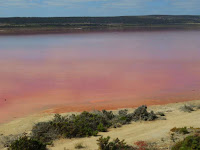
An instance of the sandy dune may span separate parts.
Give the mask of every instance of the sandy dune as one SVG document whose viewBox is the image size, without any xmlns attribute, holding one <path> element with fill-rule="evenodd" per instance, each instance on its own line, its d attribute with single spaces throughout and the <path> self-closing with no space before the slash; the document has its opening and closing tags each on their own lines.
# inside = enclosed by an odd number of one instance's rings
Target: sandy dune
<svg viewBox="0 0 200 150">
<path fill-rule="evenodd" d="M 166 120 L 160 120 L 145 122 L 134 122 L 128 125 L 126 125 L 120 128 L 114 129 L 110 129 L 110 131 L 105 133 L 99 133 L 99 135 L 108 136 L 112 138 L 117 138 L 124 139 L 128 144 L 132 144 L 137 141 L 140 140 L 152 142 L 158 142 L 162 145 L 166 147 L 166 145 L 170 145 L 170 137 L 169 132 L 171 128 L 176 127 L 185 127 L 183 126 L 192 127 L 200 127 L 200 110 L 194 111 L 190 113 L 180 111 L 179 108 L 185 104 L 200 105 L 200 99 L 195 101 L 183 102 L 164 105 L 157 105 L 148 107 L 148 110 L 153 110 L 154 112 L 163 111 L 166 115 Z M 23 118 L 17 119 L 8 123 L 2 124 L 0 126 L 0 134 L 6 135 L 23 133 L 24 132 L 29 132 L 34 124 L 35 123 L 41 121 L 45 121 L 51 119 L 53 116 L 53 114 L 40 113 Z M 54 146 L 49 147 L 50 150 L 73 150 L 77 143 L 82 143 L 87 147 L 84 149 L 91 150 L 95 150 L 98 148 L 96 142 L 99 137 L 91 137 L 89 138 L 67 139 L 60 139 L 54 142 Z M 133 111 L 133 109 L 129 109 L 129 111 Z M 164 138 L 164 142 L 160 141 Z"/>
</svg>

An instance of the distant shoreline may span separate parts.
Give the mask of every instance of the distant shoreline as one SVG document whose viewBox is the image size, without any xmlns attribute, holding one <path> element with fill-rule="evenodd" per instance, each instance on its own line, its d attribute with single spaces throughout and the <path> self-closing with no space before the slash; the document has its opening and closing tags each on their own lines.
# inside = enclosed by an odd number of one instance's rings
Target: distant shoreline
<svg viewBox="0 0 200 150">
<path fill-rule="evenodd" d="M 128 26 L 122 25 L 124 26 L 118 26 L 92 27 L 81 27 L 83 26 L 77 27 L 70 27 L 72 28 L 66 27 L 54 27 L 56 26 L 48 27 L 21 27 L 1 28 L 0 26 L 0 36 L 7 35 L 31 35 L 50 34 L 61 34 L 80 33 L 86 33 L 105 32 L 134 32 L 153 31 L 175 31 L 194 30 L 200 30 L 200 24 L 184 24 L 180 25 L 161 25 L 141 26 Z"/>
<path fill-rule="evenodd" d="M 105 17 L 20 17 L 4 18 L 0 18 L 0 35 L 6 35 L 41 34 L 50 34 L 71 33 L 76 33 L 97 32 L 130 31 L 138 31 L 171 30 L 193 30 L 200 29 L 200 16 L 180 15 L 182 16 L 158 15 L 152 15 L 148 16 L 127 16 Z"/>
</svg>

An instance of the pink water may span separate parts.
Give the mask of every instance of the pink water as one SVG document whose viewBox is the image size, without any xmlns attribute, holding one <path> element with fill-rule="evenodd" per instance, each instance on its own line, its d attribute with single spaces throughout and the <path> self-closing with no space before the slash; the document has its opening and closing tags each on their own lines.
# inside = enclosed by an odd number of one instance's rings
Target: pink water
<svg viewBox="0 0 200 150">
<path fill-rule="evenodd" d="M 0 121 L 5 121 L 28 114 L 52 108 L 50 112 L 55 112 L 78 111 L 96 109 L 112 109 L 124 107 L 132 107 L 144 104 L 163 104 L 165 103 L 200 99 L 200 31 L 146 31 L 142 32 L 128 32 L 100 33 L 50 35 L 16 36 L 0 36 Z"/>
</svg>

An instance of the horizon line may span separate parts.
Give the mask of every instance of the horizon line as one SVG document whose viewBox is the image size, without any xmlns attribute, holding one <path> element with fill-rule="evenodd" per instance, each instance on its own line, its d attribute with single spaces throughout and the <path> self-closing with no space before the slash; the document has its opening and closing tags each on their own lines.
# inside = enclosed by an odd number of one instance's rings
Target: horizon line
<svg viewBox="0 0 200 150">
<path fill-rule="evenodd" d="M 111 17 L 136 17 L 151 16 L 200 16 L 200 15 L 167 15 L 167 14 L 165 15 L 161 14 L 163 15 L 157 14 L 154 14 L 150 15 L 125 15 L 119 16 L 121 15 L 117 16 L 48 16 L 40 17 L 42 16 L 36 17 L 38 16 L 34 16 L 26 17 L 28 16 L 24 17 L 26 16 L 21 16 L 7 17 L 0 17 L 1 18 L 77 18 L 81 17 L 85 18 L 83 17 L 87 18 L 86 17 L 92 18 L 96 18 Z"/>
</svg>

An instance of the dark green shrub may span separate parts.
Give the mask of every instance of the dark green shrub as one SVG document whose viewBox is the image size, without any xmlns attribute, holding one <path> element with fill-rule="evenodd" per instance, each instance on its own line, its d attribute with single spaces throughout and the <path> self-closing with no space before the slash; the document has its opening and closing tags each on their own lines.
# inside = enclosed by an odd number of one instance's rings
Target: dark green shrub
<svg viewBox="0 0 200 150">
<path fill-rule="evenodd" d="M 172 150 L 200 150 L 200 136 L 189 136 L 187 137 L 182 141 L 175 144 L 172 148 Z"/>
<path fill-rule="evenodd" d="M 115 116 L 112 111 L 110 111 L 102 110 L 102 112 L 104 116 L 105 117 L 110 120 L 114 118 Z"/>
<path fill-rule="evenodd" d="M 46 122 L 42 122 L 38 123 L 33 127 L 32 132 L 32 137 L 47 144 L 51 144 L 52 141 L 58 138 L 62 137 L 66 138 L 81 137 L 95 136 L 100 132 L 106 132 L 108 128 L 113 127 L 119 127 L 122 125 L 130 123 L 132 121 L 144 120 L 144 121 L 148 120 L 153 120 L 157 117 L 156 116 L 153 112 L 147 112 L 147 107 L 145 106 L 141 106 L 132 113 L 128 114 L 127 110 L 120 110 L 118 115 L 114 115 L 112 111 L 105 111 L 107 110 L 97 111 L 90 113 L 85 111 L 78 115 L 72 115 L 64 117 L 58 114 L 55 115 L 53 120 Z"/>
<path fill-rule="evenodd" d="M 114 141 L 110 142 L 110 138 L 109 136 L 105 138 L 103 138 L 102 136 L 96 141 L 99 143 L 97 143 L 99 147 L 99 150 L 135 150 L 135 148 L 131 146 L 126 144 L 123 139 L 121 142 L 118 138 L 113 140 Z"/>
<path fill-rule="evenodd" d="M 107 129 L 110 125 L 108 121 L 103 117 L 99 115 L 93 114 L 88 112 L 84 112 L 79 115 L 76 116 L 72 119 L 67 122 L 63 123 L 61 126 L 61 133 L 64 133 L 64 136 L 67 137 L 71 138 L 72 137 L 78 137 L 93 136 L 98 135 L 96 134 L 100 131 L 107 131 Z"/>
<path fill-rule="evenodd" d="M 102 132 L 107 132 L 107 128 L 111 126 L 111 124 L 107 118 L 101 115 L 93 114 L 88 112 L 84 112 L 79 115 L 72 115 L 68 117 L 63 117 L 57 114 L 55 116 L 53 120 L 48 122 L 42 122 L 35 125 L 32 130 L 32 135 L 34 138 L 46 143 L 51 142 L 51 141 L 60 137 L 66 137 L 68 138 L 77 137 L 96 136 L 100 130 Z"/>
<path fill-rule="evenodd" d="M 9 145 L 9 150 L 46 150 L 46 145 L 37 140 L 32 139 L 25 136 L 23 137 L 21 137 L 17 140 L 11 143 L 10 147 Z"/>
<path fill-rule="evenodd" d="M 139 107 L 134 111 L 135 112 L 131 114 L 132 118 L 133 121 L 137 121 L 141 120 L 146 121 L 151 121 L 156 119 L 157 117 L 152 110 L 150 113 L 147 111 L 147 106 L 143 105 Z"/>
<path fill-rule="evenodd" d="M 58 138 L 60 133 L 58 129 L 59 128 L 55 128 L 52 121 L 48 121 L 50 122 L 42 122 L 38 123 L 33 127 L 32 132 L 32 136 L 33 138 L 43 142 L 49 144 L 54 140 Z"/>
<path fill-rule="evenodd" d="M 121 110 L 117 113 L 121 116 L 126 116 L 128 114 L 128 110 L 126 109 L 122 110 Z"/>
<path fill-rule="evenodd" d="M 97 130 L 101 132 L 106 132 L 107 130 L 107 128 L 101 123 L 97 126 Z"/>
<path fill-rule="evenodd" d="M 187 128 L 188 127 L 184 127 L 179 129 L 179 133 L 184 134 L 188 134 L 189 132 Z"/>
</svg>

